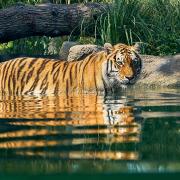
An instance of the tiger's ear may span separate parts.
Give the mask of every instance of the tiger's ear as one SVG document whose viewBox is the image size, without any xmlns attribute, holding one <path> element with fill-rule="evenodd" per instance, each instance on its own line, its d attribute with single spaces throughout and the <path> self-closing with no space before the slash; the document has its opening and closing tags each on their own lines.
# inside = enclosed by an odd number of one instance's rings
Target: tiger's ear
<svg viewBox="0 0 180 180">
<path fill-rule="evenodd" d="M 113 51 L 113 47 L 110 43 L 106 43 L 105 42 L 104 47 L 107 52 L 107 54 L 109 54 Z"/>
<path fill-rule="evenodd" d="M 131 46 L 131 49 L 136 52 L 139 53 L 141 52 L 142 45 L 141 42 L 136 42 L 135 45 Z"/>
</svg>

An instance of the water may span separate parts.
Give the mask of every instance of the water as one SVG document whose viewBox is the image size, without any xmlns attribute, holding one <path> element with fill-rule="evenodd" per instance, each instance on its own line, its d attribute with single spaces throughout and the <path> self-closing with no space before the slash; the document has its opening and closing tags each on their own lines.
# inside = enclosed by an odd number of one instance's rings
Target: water
<svg viewBox="0 0 180 180">
<path fill-rule="evenodd" d="M 164 172 L 180 172 L 180 98 L 179 89 L 157 90 L 145 89 L 147 90 L 136 90 L 126 91 L 109 96 L 98 96 L 91 94 L 71 96 L 44 96 L 40 97 L 34 96 L 12 97 L 0 97 L 0 174 L 8 175 L 15 174 L 36 175 L 40 174 L 89 173 L 97 174 L 102 173 L 138 173 L 151 172 L 155 173 Z"/>
</svg>

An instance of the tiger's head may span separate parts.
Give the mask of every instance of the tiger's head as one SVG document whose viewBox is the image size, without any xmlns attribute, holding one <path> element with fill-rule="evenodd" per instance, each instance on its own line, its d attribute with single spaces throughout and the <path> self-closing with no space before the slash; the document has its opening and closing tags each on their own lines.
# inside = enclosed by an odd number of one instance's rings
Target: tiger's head
<svg viewBox="0 0 180 180">
<path fill-rule="evenodd" d="M 111 44 L 107 43 L 104 46 L 107 52 L 107 59 L 105 67 L 107 69 L 103 69 L 106 71 L 106 80 L 109 82 L 111 87 L 123 87 L 129 84 L 134 84 L 141 71 L 142 65 L 141 59 L 137 52 L 138 48 L 137 45 L 131 46 L 130 46 L 123 44 L 117 44 L 113 46 Z"/>
</svg>

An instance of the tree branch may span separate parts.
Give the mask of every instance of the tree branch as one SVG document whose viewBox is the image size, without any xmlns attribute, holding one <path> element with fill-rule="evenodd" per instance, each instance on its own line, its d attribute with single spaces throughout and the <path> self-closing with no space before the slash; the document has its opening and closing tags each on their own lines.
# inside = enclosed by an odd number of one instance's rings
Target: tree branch
<svg viewBox="0 0 180 180">
<path fill-rule="evenodd" d="M 58 4 L 52 4 L 50 3 L 37 5 L 35 6 L 19 3 L 12 7 L 5 9 L 0 10 L 0 43 L 7 42 L 11 40 L 15 40 L 21 38 L 33 36 L 48 36 L 53 37 L 58 36 L 69 35 L 73 32 L 74 36 L 80 34 L 80 26 L 82 22 L 88 24 L 92 22 L 105 12 L 108 8 L 107 4 L 92 3 L 82 4 L 74 4 L 70 5 Z"/>
</svg>

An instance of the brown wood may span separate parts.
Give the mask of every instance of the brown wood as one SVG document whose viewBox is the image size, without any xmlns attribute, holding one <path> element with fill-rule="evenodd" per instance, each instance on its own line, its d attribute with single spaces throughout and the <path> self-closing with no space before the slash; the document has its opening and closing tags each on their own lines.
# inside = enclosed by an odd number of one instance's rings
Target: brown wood
<svg viewBox="0 0 180 180">
<path fill-rule="evenodd" d="M 0 11 L 0 43 L 11 41 L 9 40 L 15 40 L 21 38 L 33 36 L 48 36 L 53 37 L 58 36 L 69 35 L 72 33 L 75 35 L 80 34 L 80 25 L 82 21 L 87 24 L 90 24 L 93 20 L 98 18 L 102 13 L 104 13 L 108 6 L 104 4 L 95 3 L 79 4 L 66 5 L 62 4 L 52 4 L 50 3 L 37 5 L 35 6 L 20 3 L 16 5 Z"/>
</svg>

